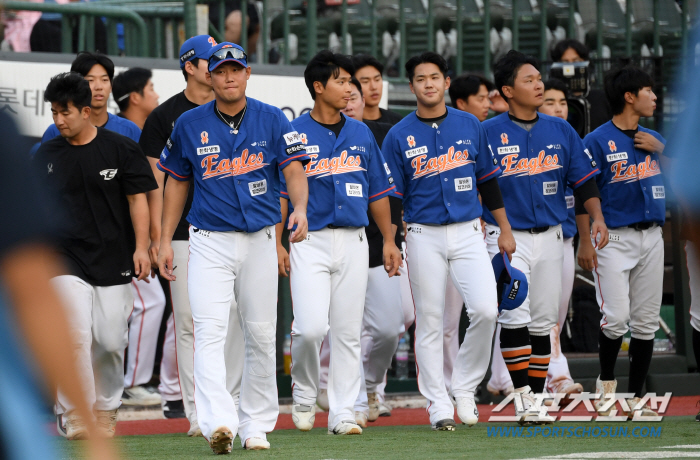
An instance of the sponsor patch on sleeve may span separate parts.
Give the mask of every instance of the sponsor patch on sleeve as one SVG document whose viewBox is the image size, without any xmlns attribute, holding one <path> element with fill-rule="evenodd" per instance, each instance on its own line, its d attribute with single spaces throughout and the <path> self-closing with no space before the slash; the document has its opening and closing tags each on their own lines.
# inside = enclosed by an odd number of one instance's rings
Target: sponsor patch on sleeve
<svg viewBox="0 0 700 460">
<path fill-rule="evenodd" d="M 166 146 L 168 150 L 171 150 L 173 147 L 173 143 L 170 137 L 169 137 L 166 142 Z"/>
<path fill-rule="evenodd" d="M 265 194 L 267 191 L 267 186 L 266 179 L 264 179 L 259 181 L 251 182 L 248 184 L 251 195 L 251 196 L 255 196 Z"/>
<path fill-rule="evenodd" d="M 382 165 L 384 165 L 385 170 L 388 176 L 389 175 L 390 177 L 391 173 L 390 168 L 388 166 L 386 162 Z"/>
<path fill-rule="evenodd" d="M 287 155 L 292 155 L 299 152 L 307 150 L 303 144 L 296 144 L 298 145 L 294 145 L 286 147 L 285 151 Z"/>
<path fill-rule="evenodd" d="M 293 131 L 283 135 L 287 146 L 294 144 L 299 143 L 301 142 L 301 138 L 298 132 L 297 131 Z"/>
<path fill-rule="evenodd" d="M 319 146 L 317 145 L 309 145 L 311 146 L 306 146 L 306 153 L 309 154 L 318 154 L 319 152 Z"/>
</svg>

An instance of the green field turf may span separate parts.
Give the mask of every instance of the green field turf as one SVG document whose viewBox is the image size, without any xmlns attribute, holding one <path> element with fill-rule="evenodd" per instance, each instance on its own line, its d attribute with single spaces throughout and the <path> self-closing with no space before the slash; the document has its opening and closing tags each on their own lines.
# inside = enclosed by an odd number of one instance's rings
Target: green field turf
<svg viewBox="0 0 700 460">
<path fill-rule="evenodd" d="M 442 460 L 462 458 L 483 459 L 514 459 L 582 453 L 613 453 L 596 458 L 673 458 L 676 451 L 682 451 L 688 457 L 700 458 L 700 423 L 695 422 L 693 417 L 670 417 L 659 423 L 623 423 L 617 424 L 573 423 L 556 425 L 562 427 L 623 427 L 648 426 L 662 429 L 659 437 L 647 438 L 624 437 L 620 438 L 523 438 L 487 437 L 487 427 L 514 426 L 505 424 L 480 424 L 471 429 L 460 425 L 455 432 L 434 432 L 427 426 L 400 426 L 368 428 L 362 436 L 330 436 L 325 429 L 315 429 L 307 433 L 290 430 L 276 431 L 267 436 L 272 446 L 270 451 L 243 451 L 237 438 L 230 458 L 320 459 L 438 459 Z M 192 439 L 183 434 L 130 436 L 116 438 L 124 458 L 133 459 L 187 459 L 214 456 L 203 438 Z M 60 441 L 64 459 L 81 459 L 77 442 Z M 666 446 L 695 445 L 691 448 L 662 449 Z M 626 453 L 637 452 L 634 456 Z"/>
</svg>

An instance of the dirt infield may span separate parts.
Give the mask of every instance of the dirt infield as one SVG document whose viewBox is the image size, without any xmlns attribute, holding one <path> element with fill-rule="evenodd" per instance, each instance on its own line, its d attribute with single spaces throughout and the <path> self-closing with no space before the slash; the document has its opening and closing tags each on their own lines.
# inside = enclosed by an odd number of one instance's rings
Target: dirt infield
<svg viewBox="0 0 700 460">
<path fill-rule="evenodd" d="M 118 423 L 116 434 L 120 436 L 185 433 L 190 428 L 187 419 L 167 419 L 165 420 L 153 420 L 123 421 Z M 376 422 L 370 423 L 368 427 L 392 426 L 429 425 L 429 418 L 425 409 L 393 409 L 391 417 L 380 417 Z M 663 415 L 668 416 L 683 416 L 694 415 L 700 410 L 697 406 L 700 396 L 680 396 L 672 398 L 668 408 Z M 290 414 L 280 414 L 275 430 L 295 429 Z M 496 405 L 478 405 L 480 422 L 487 422 Z M 316 412 L 315 427 L 326 427 L 328 412 Z M 566 415 L 590 415 L 582 405 Z M 513 415 L 512 404 L 498 415 Z M 551 415 L 564 415 L 563 412 L 552 412 Z"/>
</svg>

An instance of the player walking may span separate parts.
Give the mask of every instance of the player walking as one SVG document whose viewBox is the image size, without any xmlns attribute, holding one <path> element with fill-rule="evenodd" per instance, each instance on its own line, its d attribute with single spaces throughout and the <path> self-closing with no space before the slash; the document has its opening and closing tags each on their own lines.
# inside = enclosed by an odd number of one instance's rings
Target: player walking
<svg viewBox="0 0 700 460">
<path fill-rule="evenodd" d="M 188 291 L 194 326 L 194 377 L 197 417 L 202 433 L 216 453 L 228 453 L 237 431 L 246 449 L 270 449 L 265 435 L 274 428 L 279 412 L 275 376 L 275 347 L 277 283 L 274 225 L 280 221 L 279 198 L 279 170 L 283 171 L 296 210 L 290 217 L 290 226 L 298 226 L 291 236 L 294 243 L 305 239 L 307 226 L 305 213 L 308 188 L 301 162 L 308 159 L 298 136 L 281 110 L 244 96 L 250 73 L 245 52 L 240 46 L 225 41 L 212 48 L 207 64 L 216 100 L 180 115 L 157 166 L 171 176 L 165 188 L 161 242 L 158 258 L 160 272 L 167 280 L 174 281 L 173 249 L 171 242 L 182 213 L 189 187 L 189 178 L 195 178 L 194 202 L 187 218 L 190 223 L 190 254 L 188 268 Z M 240 314 L 246 350 L 239 412 L 226 386 L 225 345 L 230 314 Z M 234 295 L 237 303 L 237 311 L 230 309 Z"/>
<path fill-rule="evenodd" d="M 352 61 L 348 57 L 325 50 L 313 57 L 304 72 L 306 84 L 315 103 L 312 111 L 294 120 L 292 124 L 299 133 L 312 160 L 306 166 L 310 195 L 309 205 L 310 231 L 307 240 L 290 251 L 290 279 L 294 313 L 292 336 L 293 419 L 297 428 L 305 432 L 313 428 L 315 403 L 317 398 L 319 374 L 319 353 L 322 341 L 330 327 L 331 356 L 328 385 L 329 406 L 328 431 L 335 434 L 362 434 L 362 428 L 356 424 L 353 406 L 360 390 L 360 340 L 362 328 L 363 308 L 368 277 L 369 256 L 366 233 L 368 206 L 384 240 L 383 249 L 384 267 L 391 278 L 402 263 L 391 226 L 388 195 L 393 193 L 392 178 L 374 138 L 367 126 L 340 113 L 347 105 L 351 92 Z"/>
<path fill-rule="evenodd" d="M 596 251 L 590 239 L 582 237 L 588 234 L 589 218 L 585 213 L 577 216 L 581 237 L 578 259 L 582 269 L 593 270 L 597 298 L 602 314 L 599 342 L 599 354 L 601 373 L 596 383 L 596 392 L 603 395 L 596 404 L 599 414 L 608 415 L 610 409 L 604 406 L 613 397 L 617 386 L 614 369 L 624 334 L 630 329 L 632 334 L 629 349 L 630 368 L 628 390 L 634 397 L 628 400 L 628 416 L 657 416 L 648 406 L 639 404 L 652 356 L 654 335 L 659 326 L 658 320 L 663 289 L 664 246 L 661 229 L 665 220 L 665 190 L 661 172 L 659 155 L 664 149 L 665 141 L 660 134 L 639 125 L 639 117 L 652 117 L 656 106 L 656 95 L 652 92 L 653 79 L 638 67 L 629 66 L 608 72 L 605 77 L 605 92 L 614 115 L 612 119 L 585 137 L 584 143 L 604 172 L 596 178 L 602 197 L 603 213 L 610 228 L 610 242 L 605 251 Z"/>
<path fill-rule="evenodd" d="M 427 52 L 410 59 L 405 66 L 411 90 L 416 96 L 418 108 L 391 129 L 384 142 L 383 151 L 395 176 L 397 192 L 403 195 L 404 219 L 407 223 L 407 264 L 416 311 L 415 348 L 420 392 L 427 398 L 431 424 L 434 430 L 455 430 L 454 408 L 446 389 L 443 372 L 443 315 L 447 277 L 451 277 L 467 306 L 470 324 L 456 361 L 452 379 L 452 391 L 457 403 L 457 411 L 462 423 L 473 425 L 479 421 L 473 394 L 486 373 L 489 364 L 490 346 L 498 315 L 496 281 L 484 243 L 479 219 L 482 209 L 477 196 L 477 185 L 487 208 L 492 210 L 503 230 L 498 245 L 509 256 L 516 250 L 497 181 L 500 171 L 489 149 L 485 134 L 478 120 L 470 114 L 446 107 L 444 97 L 450 82 L 446 60 L 436 53 Z"/>
<path fill-rule="evenodd" d="M 89 400 L 95 409 L 98 425 L 107 436 L 113 437 L 124 384 L 123 352 L 127 344 L 128 317 L 134 305 L 130 283 L 134 275 L 141 281 L 150 274 L 150 262 L 147 255 L 149 218 L 146 192 L 157 187 L 141 149 L 135 142 L 109 130 L 93 126 L 90 117 L 91 92 L 89 84 L 80 74 L 72 72 L 54 76 L 45 90 L 45 100 L 51 103 L 52 116 L 61 136 L 42 143 L 34 158 L 35 165 L 60 200 L 66 213 L 66 224 L 59 232 L 59 252 L 63 255 L 69 272 L 55 277 L 52 281 L 72 313 L 69 318 L 73 336 L 77 339 L 79 347 L 75 351 Z M 58 402 L 60 413 L 66 413 L 67 438 L 74 438 L 86 422 L 72 413 L 75 407 L 59 389 Z"/>
<path fill-rule="evenodd" d="M 536 405 L 533 393 L 543 393 L 551 352 L 550 331 L 557 324 L 561 290 L 563 239 L 561 224 L 567 217 L 565 189 L 568 184 L 594 219 L 593 235 L 600 248 L 607 244 L 607 231 L 600 208 L 598 190 L 592 178 L 599 172 L 573 128 L 564 120 L 538 113 L 537 109 L 542 105 L 544 88 L 536 59 L 513 50 L 496 63 L 494 74 L 497 87 L 510 106 L 509 112 L 485 121 L 483 126 L 503 171 L 499 181 L 518 249 L 511 264 L 525 273 L 529 283 L 528 297 L 518 309 L 501 312 L 499 317 L 501 350 L 511 377 L 516 395 L 516 414 L 521 424 L 553 422 L 553 418 Z M 483 217 L 486 222 L 486 242 L 490 254 L 496 254 L 496 238 L 501 230 L 493 215 L 487 209 Z"/>
</svg>

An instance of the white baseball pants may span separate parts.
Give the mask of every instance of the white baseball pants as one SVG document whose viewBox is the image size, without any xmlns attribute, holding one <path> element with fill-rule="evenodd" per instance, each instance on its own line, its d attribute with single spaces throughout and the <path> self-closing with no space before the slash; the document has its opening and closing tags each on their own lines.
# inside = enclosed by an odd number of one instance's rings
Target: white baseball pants
<svg viewBox="0 0 700 460">
<path fill-rule="evenodd" d="M 160 382 L 158 386 L 158 390 L 161 396 L 164 401 L 175 401 L 183 399 L 182 393 L 180 387 L 177 363 L 176 344 L 173 315 L 170 315 L 166 323 L 166 330 L 160 369 Z"/>
<path fill-rule="evenodd" d="M 128 326 L 127 321 L 133 307 L 133 297 L 130 284 L 110 286 L 93 286 L 74 275 L 61 275 L 50 280 L 61 297 L 67 310 L 68 325 L 72 336 L 76 342 L 75 357 L 80 378 L 82 379 L 88 402 L 94 405 L 94 410 L 113 410 L 119 408 L 124 385 L 124 369 L 123 354 L 128 342 Z M 75 409 L 75 405 L 65 398 L 59 388 L 58 395 L 58 413 L 67 413 Z"/>
<path fill-rule="evenodd" d="M 596 285 L 597 300 L 603 315 L 601 319 L 601 328 L 606 336 L 612 339 L 622 336 L 631 329 L 632 337 L 642 340 L 652 340 L 659 327 L 658 320 L 663 291 L 664 249 L 661 228 L 657 226 L 646 230 L 637 230 L 630 228 L 617 228 L 609 230 L 610 238 L 608 245 L 601 250 L 596 250 L 599 265 L 593 272 Z"/>
<path fill-rule="evenodd" d="M 445 299 L 445 306 L 443 322 L 444 344 L 444 359 L 443 366 L 444 378 L 447 388 L 448 394 L 451 394 L 451 386 L 452 374 L 456 357 L 459 350 L 459 325 L 464 302 L 459 292 L 450 278 L 448 278 L 446 286 Z"/>
<path fill-rule="evenodd" d="M 496 281 L 484 243 L 479 219 L 467 222 L 433 226 L 409 223 L 407 238 L 407 260 L 409 276 L 416 312 L 415 352 L 418 370 L 418 382 L 421 393 L 427 398 L 431 424 L 447 418 L 454 418 L 454 407 L 447 393 L 443 372 L 444 352 L 443 330 L 447 277 L 451 277 L 466 306 L 471 322 L 457 356 L 452 378 L 452 392 L 455 397 L 472 396 L 488 369 L 492 338 L 498 313 L 497 306 Z"/>
<path fill-rule="evenodd" d="M 547 231 L 537 234 L 532 234 L 526 231 L 513 230 L 513 235 L 516 242 L 516 251 L 512 256 L 511 265 L 524 273 L 528 280 L 528 296 L 518 308 L 508 311 L 504 309 L 499 316 L 499 323 L 505 328 L 518 328 L 527 326 L 531 335 L 548 335 L 557 322 L 562 289 L 563 239 L 561 225 L 550 227 Z M 497 242 L 500 231 L 497 226 L 487 224 L 485 239 L 490 258 L 499 252 Z"/>
<path fill-rule="evenodd" d="M 177 367 L 181 393 L 186 415 L 192 427 L 197 425 L 197 415 L 194 400 L 194 327 L 187 286 L 188 280 L 189 240 L 176 240 L 171 242 L 174 253 L 173 265 L 180 268 L 174 272 L 178 280 L 170 282 L 171 299 L 175 330 Z M 233 397 L 237 408 L 244 361 L 244 341 L 238 314 L 229 314 L 229 324 L 225 350 L 227 389 Z M 237 312 L 235 299 L 231 300 L 231 312 Z M 171 394 L 172 389 L 166 393 Z"/>
<path fill-rule="evenodd" d="M 690 316 L 690 323 L 693 328 L 700 331 L 700 259 L 699 259 L 697 246 L 692 241 L 687 241 L 685 247 L 689 277 L 689 284 L 691 297 Z"/>
<path fill-rule="evenodd" d="M 353 406 L 360 389 L 360 365 L 362 322 L 368 275 L 368 248 L 364 228 L 348 228 L 334 229 L 327 228 L 309 233 L 306 240 L 290 247 L 290 285 L 293 304 L 294 320 L 292 324 L 292 363 L 293 399 L 296 404 L 315 405 L 318 392 L 320 365 L 319 354 L 322 342 L 330 327 L 330 358 L 328 384 L 329 413 L 328 426 L 332 429 L 342 421 L 355 421 Z"/>
<path fill-rule="evenodd" d="M 552 350 L 547 379 L 547 387 L 563 380 L 572 380 L 566 358 L 562 352 L 559 338 L 568 310 L 570 297 L 572 292 L 575 273 L 575 260 L 573 242 L 573 238 L 566 238 L 564 242 L 564 247 L 562 263 L 562 287 L 559 311 L 558 325 L 551 329 L 550 336 Z M 500 324 L 496 332 L 491 369 L 490 386 L 499 390 L 504 390 L 513 384 L 502 356 L 500 346 Z M 501 235 L 499 230 L 496 234 Z"/>
<path fill-rule="evenodd" d="M 159 332 L 165 307 L 165 296 L 158 280 L 149 276 L 149 283 L 144 280 L 139 281 L 133 278 L 131 284 L 134 299 L 133 310 L 129 318 L 129 338 L 126 369 L 124 380 L 125 388 L 146 384 L 152 378 Z"/>
<path fill-rule="evenodd" d="M 239 434 L 242 444 L 250 437 L 266 438 L 266 434 L 274 429 L 279 411 L 276 382 L 276 357 L 277 283 L 275 229 L 271 226 L 254 233 L 194 231 L 194 227 L 190 227 L 190 258 L 188 268 L 188 289 L 194 327 L 194 376 L 196 409 L 198 422 L 204 436 L 208 439 L 218 427 L 224 426 Z M 238 409 L 227 385 L 228 372 L 225 349 L 231 326 L 231 315 L 239 315 L 245 342 L 245 356 Z M 232 302 L 235 297 L 237 308 L 232 310 Z"/>
</svg>

